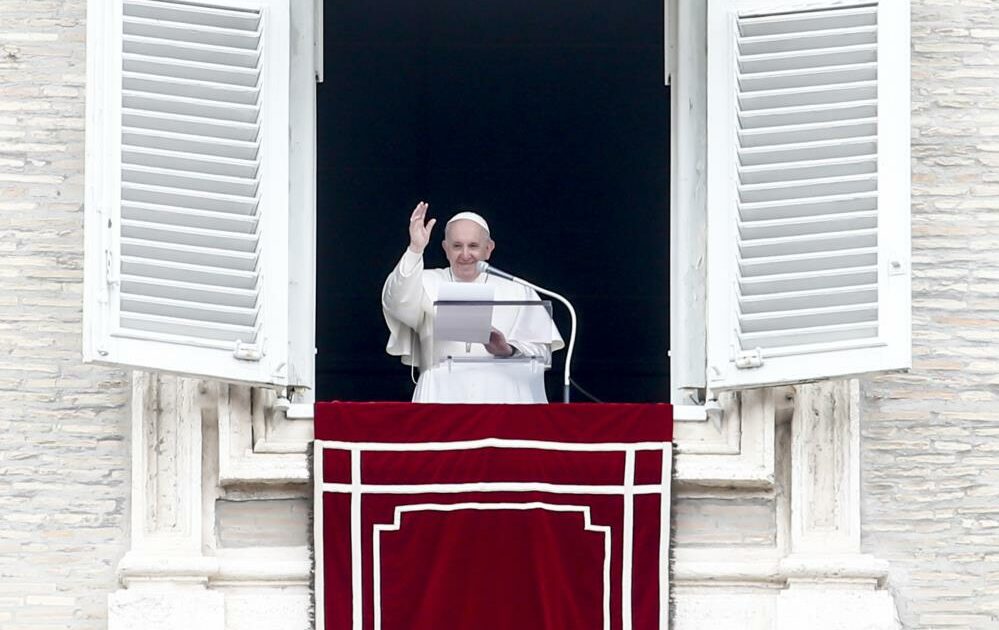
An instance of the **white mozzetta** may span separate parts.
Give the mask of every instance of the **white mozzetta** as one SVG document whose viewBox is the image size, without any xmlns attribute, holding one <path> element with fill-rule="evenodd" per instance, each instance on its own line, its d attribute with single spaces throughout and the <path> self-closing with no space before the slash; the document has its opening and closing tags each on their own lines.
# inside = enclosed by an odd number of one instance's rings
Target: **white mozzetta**
<svg viewBox="0 0 999 630">
<path fill-rule="evenodd" d="M 91 2 L 89 15 L 101 43 L 87 51 L 90 70 L 87 191 L 87 358 L 238 381 L 285 384 L 288 376 L 288 310 L 277 305 L 288 304 L 289 108 L 290 26 L 287 0 L 228 0 L 206 3 L 163 0 Z"/>
<path fill-rule="evenodd" d="M 908 2 L 844 2 L 727 0 L 709 5 L 708 34 L 708 386 L 717 389 L 803 381 L 909 367 L 908 232 Z"/>
</svg>

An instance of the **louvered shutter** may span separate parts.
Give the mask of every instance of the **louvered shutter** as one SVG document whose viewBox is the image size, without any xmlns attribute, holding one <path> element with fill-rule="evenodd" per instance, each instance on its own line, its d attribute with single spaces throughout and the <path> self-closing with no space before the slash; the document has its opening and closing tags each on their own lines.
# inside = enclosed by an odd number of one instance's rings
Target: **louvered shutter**
<svg viewBox="0 0 999 630">
<path fill-rule="evenodd" d="M 707 386 L 720 389 L 795 382 L 910 367 L 909 235 L 909 10 L 907 1 L 849 2 L 718 0 L 708 4 L 708 341 Z"/>
<path fill-rule="evenodd" d="M 92 0 L 88 7 L 88 87 L 85 329 L 84 358 L 236 381 L 285 384 L 288 357 L 289 15 L 287 0 Z"/>
</svg>

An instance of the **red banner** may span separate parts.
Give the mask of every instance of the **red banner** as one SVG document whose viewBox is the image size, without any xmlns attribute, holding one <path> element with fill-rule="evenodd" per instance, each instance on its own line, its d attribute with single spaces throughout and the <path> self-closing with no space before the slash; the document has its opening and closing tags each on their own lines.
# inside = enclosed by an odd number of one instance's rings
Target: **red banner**
<svg viewBox="0 0 999 630">
<path fill-rule="evenodd" d="M 672 423 L 669 405 L 440 405 L 397 403 L 325 403 L 316 406 L 315 482 L 317 627 L 329 630 L 437 630 L 446 629 L 507 630 L 661 630 L 667 628 L 669 493 Z"/>
</svg>

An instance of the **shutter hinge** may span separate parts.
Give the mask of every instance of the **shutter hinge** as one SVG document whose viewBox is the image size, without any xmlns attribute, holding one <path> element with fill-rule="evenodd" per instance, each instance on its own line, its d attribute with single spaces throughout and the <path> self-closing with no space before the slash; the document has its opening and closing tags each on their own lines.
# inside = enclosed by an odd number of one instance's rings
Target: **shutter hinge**
<svg viewBox="0 0 999 630">
<path fill-rule="evenodd" d="M 105 249 L 105 278 L 108 285 L 114 286 L 120 284 L 120 277 L 114 265 L 113 257 L 111 252 L 109 249 Z"/>
<path fill-rule="evenodd" d="M 237 360 L 254 361 L 260 361 L 263 357 L 263 353 L 259 345 L 253 344 L 246 344 L 240 341 L 236 341 L 233 355 Z"/>
<path fill-rule="evenodd" d="M 739 369 L 744 369 L 761 367 L 763 363 L 762 351 L 759 347 L 753 350 L 737 353 L 735 360 L 735 366 Z"/>
<path fill-rule="evenodd" d="M 889 275 L 903 275 L 907 273 L 907 266 L 902 258 L 894 255 L 890 255 L 888 263 L 888 271 Z"/>
</svg>

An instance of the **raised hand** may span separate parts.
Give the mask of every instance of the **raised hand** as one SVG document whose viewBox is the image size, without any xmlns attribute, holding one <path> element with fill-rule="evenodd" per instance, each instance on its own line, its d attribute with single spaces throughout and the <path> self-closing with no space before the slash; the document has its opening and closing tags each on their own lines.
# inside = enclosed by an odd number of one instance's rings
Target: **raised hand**
<svg viewBox="0 0 999 630">
<path fill-rule="evenodd" d="M 415 253 L 422 254 L 430 239 L 431 232 L 436 222 L 436 219 L 431 219 L 424 223 L 428 206 L 426 202 L 421 201 L 415 207 L 411 215 L 409 225 L 409 230 L 410 240 L 409 249 Z"/>
</svg>

